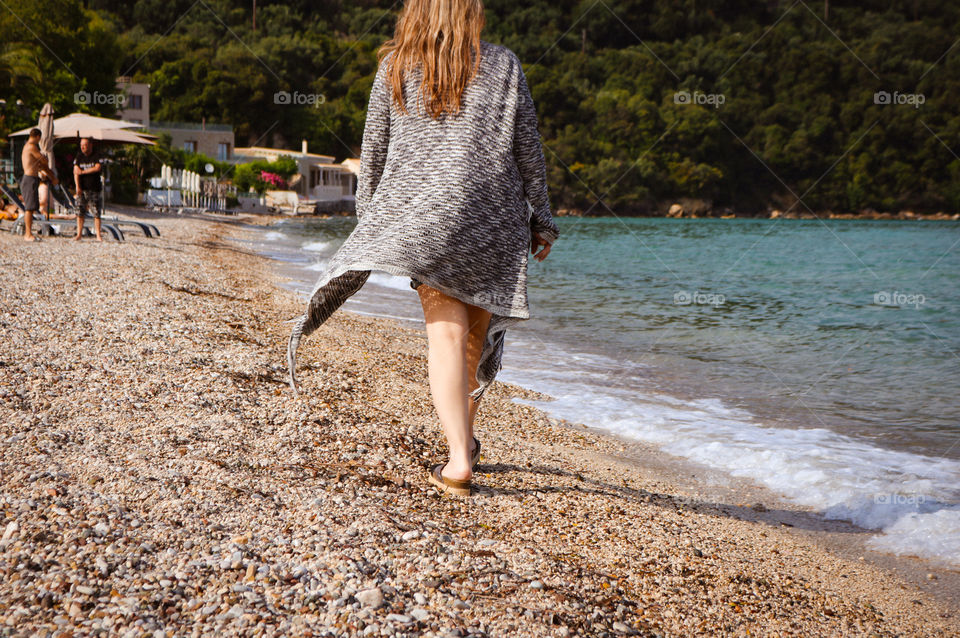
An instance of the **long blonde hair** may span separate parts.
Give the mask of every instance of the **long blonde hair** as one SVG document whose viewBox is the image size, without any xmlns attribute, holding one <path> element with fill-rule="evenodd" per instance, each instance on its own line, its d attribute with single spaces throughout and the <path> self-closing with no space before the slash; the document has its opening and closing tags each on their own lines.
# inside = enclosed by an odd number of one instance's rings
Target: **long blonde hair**
<svg viewBox="0 0 960 638">
<path fill-rule="evenodd" d="M 480 36 L 485 23 L 483 0 L 407 0 L 399 17 L 394 37 L 383 45 L 379 52 L 379 60 L 383 60 L 389 53 L 394 52 L 389 75 L 392 97 L 402 112 L 407 113 L 403 92 L 403 74 L 420 66 L 423 72 L 420 90 L 427 113 L 435 119 L 445 112 L 459 112 L 464 91 L 478 70 L 480 62 Z"/>
</svg>

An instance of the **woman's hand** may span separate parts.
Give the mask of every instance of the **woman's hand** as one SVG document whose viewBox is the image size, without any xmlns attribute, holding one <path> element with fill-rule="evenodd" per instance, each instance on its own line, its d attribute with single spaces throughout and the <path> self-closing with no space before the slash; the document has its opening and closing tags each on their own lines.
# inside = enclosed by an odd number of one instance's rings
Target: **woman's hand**
<svg viewBox="0 0 960 638">
<path fill-rule="evenodd" d="M 534 232 L 531 237 L 531 254 L 533 254 L 535 259 L 542 262 L 548 255 L 551 248 L 551 244 L 545 241 L 539 234 Z M 538 253 L 537 249 L 542 246 L 542 248 Z"/>
</svg>

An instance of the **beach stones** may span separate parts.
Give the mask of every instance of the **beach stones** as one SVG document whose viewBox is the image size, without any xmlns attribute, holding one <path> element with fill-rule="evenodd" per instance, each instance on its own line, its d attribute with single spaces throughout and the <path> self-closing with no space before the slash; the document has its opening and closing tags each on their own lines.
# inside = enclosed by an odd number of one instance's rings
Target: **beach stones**
<svg viewBox="0 0 960 638">
<path fill-rule="evenodd" d="M 495 471 L 476 475 L 487 496 L 465 503 L 431 497 L 422 476 L 426 466 L 443 458 L 446 448 L 430 400 L 423 334 L 348 312 L 334 317 L 312 339 L 301 399 L 288 396 L 277 348 L 288 330 L 278 318 L 293 316 L 296 304 L 273 284 L 264 262 L 247 254 L 203 245 L 225 246 L 221 226 L 184 218 L 161 220 L 163 237 L 148 245 L 128 240 L 122 251 L 44 242 L 46 253 L 12 252 L 0 232 L 0 257 L 41 275 L 0 287 L 0 360 L 0 483 L 0 635 L 189 636 L 383 635 L 534 636 L 665 635 L 746 633 L 791 636 L 874 632 L 883 635 L 950 635 L 949 619 L 930 597 L 902 590 L 900 581 L 864 561 L 851 565 L 780 529 L 736 519 L 713 505 L 704 509 L 664 477 L 646 478 L 618 460 L 619 444 L 548 419 L 532 408 L 520 409 L 512 398 L 538 398 L 522 388 L 494 383 L 478 417 L 479 434 Z M 936 586 L 951 587 L 955 577 L 930 566 Z M 356 379 L 349 394 L 335 390 L 350 374 Z"/>
<path fill-rule="evenodd" d="M 359 603 L 364 607 L 368 607 L 373 609 L 377 609 L 383 605 L 384 601 L 384 597 L 382 591 L 378 588 L 371 588 L 356 593 L 354 596 Z"/>
</svg>

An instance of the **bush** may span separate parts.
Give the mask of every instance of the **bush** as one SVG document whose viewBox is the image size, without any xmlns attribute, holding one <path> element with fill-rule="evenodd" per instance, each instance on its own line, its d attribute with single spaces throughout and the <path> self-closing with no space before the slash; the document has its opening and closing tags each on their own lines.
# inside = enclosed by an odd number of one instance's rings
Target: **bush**
<svg viewBox="0 0 960 638">
<path fill-rule="evenodd" d="M 233 182 L 240 193 L 248 192 L 252 189 L 259 194 L 263 194 L 267 190 L 276 189 L 287 181 L 298 172 L 297 162 L 291 157 L 285 156 L 272 163 L 265 160 L 258 160 L 250 163 L 237 165 L 234 172 Z"/>
</svg>

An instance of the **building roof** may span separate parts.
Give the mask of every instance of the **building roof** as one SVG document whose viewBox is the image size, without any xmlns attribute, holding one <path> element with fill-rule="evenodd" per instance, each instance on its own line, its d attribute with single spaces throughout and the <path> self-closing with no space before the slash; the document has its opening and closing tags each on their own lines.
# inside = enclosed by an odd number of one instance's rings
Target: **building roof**
<svg viewBox="0 0 960 638">
<path fill-rule="evenodd" d="M 355 174 L 359 175 L 361 163 L 359 158 L 348 158 L 342 162 L 341 165 Z"/>
<path fill-rule="evenodd" d="M 336 157 L 327 155 L 308 153 L 286 149 L 278 149 L 253 146 L 255 147 L 238 147 L 233 150 L 236 156 L 262 157 L 269 156 L 290 156 L 296 158 L 324 160 L 322 164 L 329 164 L 333 162 Z"/>
<path fill-rule="evenodd" d="M 228 124 L 204 123 L 170 122 L 153 120 L 150 124 L 149 129 L 166 130 L 184 130 L 214 132 L 228 132 L 233 133 L 233 126 Z"/>
</svg>

